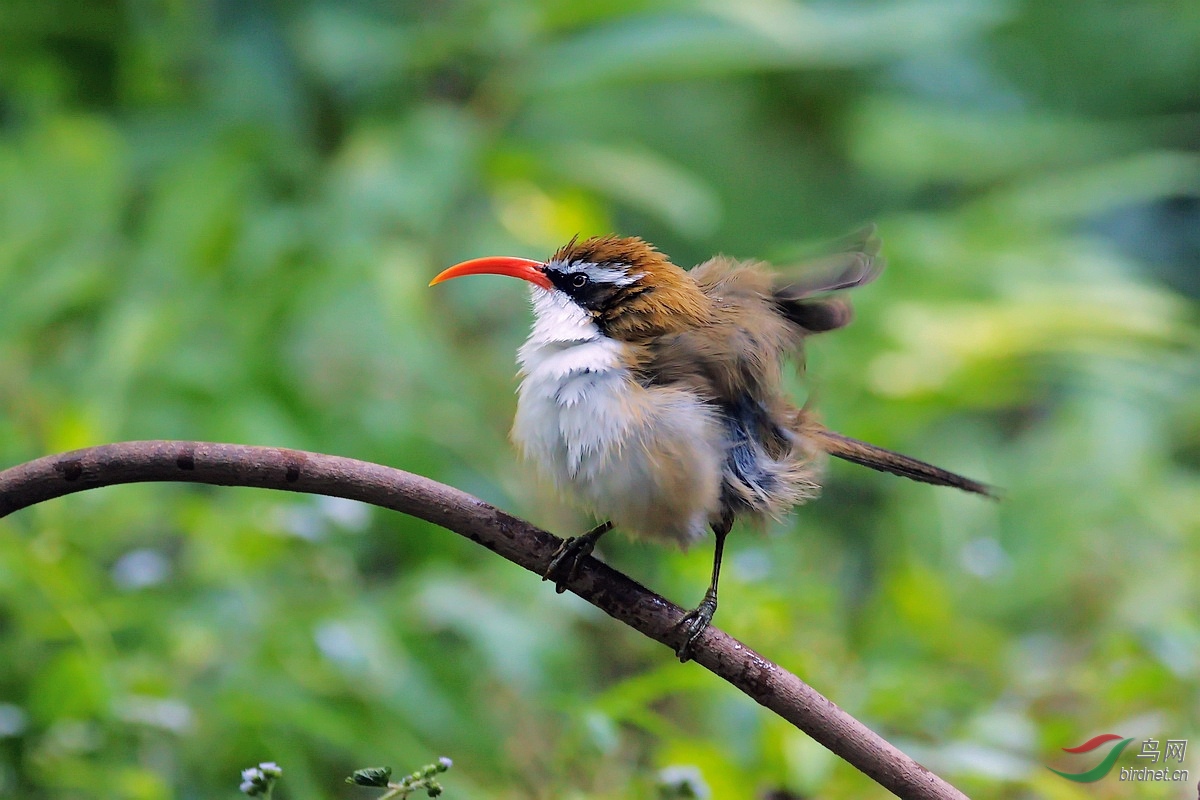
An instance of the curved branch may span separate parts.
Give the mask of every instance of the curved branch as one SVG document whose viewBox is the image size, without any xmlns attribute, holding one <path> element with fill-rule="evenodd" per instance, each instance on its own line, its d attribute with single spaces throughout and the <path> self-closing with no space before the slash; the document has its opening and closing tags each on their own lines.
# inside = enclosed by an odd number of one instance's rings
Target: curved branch
<svg viewBox="0 0 1200 800">
<path fill-rule="evenodd" d="M 545 571 L 560 541 L 555 536 L 456 489 L 401 470 L 347 458 L 287 449 L 184 441 L 145 441 L 111 444 L 38 459 L 0 472 L 0 518 L 43 501 L 84 490 L 123 483 L 170 481 L 265 488 L 342 497 L 409 514 L 459 533 L 538 575 Z M 785 719 L 893 793 L 903 798 L 962 798 L 966 796 L 903 753 L 799 679 L 721 631 L 710 627 L 695 644 L 692 659 Z M 685 611 L 601 562 L 588 558 L 567 588 L 613 617 L 672 649 L 680 642 L 674 627 Z"/>
</svg>

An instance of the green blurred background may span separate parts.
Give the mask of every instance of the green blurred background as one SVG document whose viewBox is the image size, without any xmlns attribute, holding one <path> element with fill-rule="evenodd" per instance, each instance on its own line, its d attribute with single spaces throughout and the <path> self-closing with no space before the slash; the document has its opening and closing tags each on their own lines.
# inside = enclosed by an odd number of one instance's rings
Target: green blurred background
<svg viewBox="0 0 1200 800">
<path fill-rule="evenodd" d="M 1104 731 L 1138 739 L 1195 739 L 1183 765 L 1200 779 L 1200 153 L 1200 3 L 961 0 L 833 3 L 532 0 L 99 1 L 5 0 L 0 7 L 0 465 L 117 439 L 180 438 L 291 446 L 379 461 L 451 483 L 565 535 L 589 525 L 525 475 L 506 439 L 514 404 L 514 353 L 529 325 L 524 286 L 486 277 L 427 290 L 428 278 L 456 260 L 493 253 L 543 257 L 576 232 L 641 234 L 686 266 L 717 252 L 789 262 L 808 247 L 877 220 L 890 268 L 855 297 L 859 317 L 848 330 L 813 341 L 798 399 L 811 392 L 832 427 L 1004 486 L 1000 504 L 833 464 L 825 494 L 770 535 L 733 537 L 717 624 L 798 675 L 975 797 L 1194 797 L 1194 784 L 1068 783 L 1044 766 L 1079 772 L 1098 761 L 1060 751 Z M 457 763 L 444 780 L 449 798 L 656 798 L 661 769 L 696 767 L 713 798 L 881 797 L 881 789 L 714 677 L 469 542 L 430 525 L 345 502 L 240 489 L 164 485 L 111 488 L 48 503 L 0 522 L 0 797 L 235 798 L 239 769 L 270 758 L 283 765 L 283 798 L 365 797 L 340 781 L 353 768 L 385 763 L 406 771 L 445 754 Z M 602 557 L 686 607 L 700 599 L 711 548 L 677 553 L 611 538 Z M 1118 763 L 1138 768 L 1137 744 Z"/>
</svg>

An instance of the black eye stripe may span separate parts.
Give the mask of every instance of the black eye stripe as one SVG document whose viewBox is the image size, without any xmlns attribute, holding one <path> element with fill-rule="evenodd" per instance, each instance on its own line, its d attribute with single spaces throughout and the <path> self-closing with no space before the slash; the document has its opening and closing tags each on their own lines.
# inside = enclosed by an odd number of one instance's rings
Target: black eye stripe
<svg viewBox="0 0 1200 800">
<path fill-rule="evenodd" d="M 560 266 L 556 264 L 545 269 L 545 273 L 555 288 L 564 293 L 579 306 L 593 314 L 598 314 L 606 310 L 617 298 L 625 293 L 626 289 L 617 283 L 618 277 L 614 274 L 617 268 L 608 264 L 588 265 L 588 269 L 598 269 L 603 271 L 599 275 L 585 271 L 577 265 L 566 265 Z"/>
</svg>

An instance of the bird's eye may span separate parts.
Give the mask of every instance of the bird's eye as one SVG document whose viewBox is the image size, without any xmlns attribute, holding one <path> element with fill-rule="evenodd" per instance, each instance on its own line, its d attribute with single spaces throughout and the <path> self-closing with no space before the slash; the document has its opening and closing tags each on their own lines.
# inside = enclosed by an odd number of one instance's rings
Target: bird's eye
<svg viewBox="0 0 1200 800">
<path fill-rule="evenodd" d="M 588 277 L 585 274 L 579 273 L 574 275 L 571 282 L 574 289 L 580 289 L 587 285 L 589 281 Z"/>
</svg>

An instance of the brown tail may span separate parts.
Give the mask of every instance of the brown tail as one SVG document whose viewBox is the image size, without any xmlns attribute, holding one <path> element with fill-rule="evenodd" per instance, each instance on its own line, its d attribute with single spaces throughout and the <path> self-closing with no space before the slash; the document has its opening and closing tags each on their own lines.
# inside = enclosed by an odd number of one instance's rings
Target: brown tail
<svg viewBox="0 0 1200 800">
<path fill-rule="evenodd" d="M 887 472 L 917 481 L 936 485 L 952 487 L 993 498 L 999 498 L 995 488 L 907 456 L 836 433 L 818 425 L 806 432 L 815 438 L 821 449 L 833 456 L 880 471 Z"/>
</svg>

